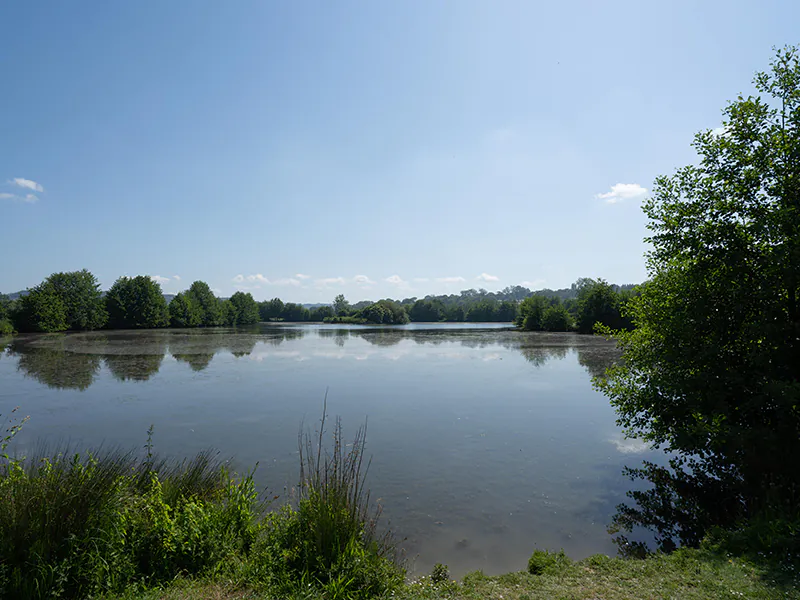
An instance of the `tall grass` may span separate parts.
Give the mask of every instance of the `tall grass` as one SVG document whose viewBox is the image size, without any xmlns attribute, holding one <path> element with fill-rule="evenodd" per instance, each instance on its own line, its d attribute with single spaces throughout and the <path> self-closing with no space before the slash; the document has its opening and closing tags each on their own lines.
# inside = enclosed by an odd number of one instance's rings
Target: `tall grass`
<svg viewBox="0 0 800 600">
<path fill-rule="evenodd" d="M 179 577 L 227 577 L 278 596 L 319 593 L 330 599 L 375 597 L 400 587 L 405 574 L 390 534 L 379 532 L 380 508 L 372 505 L 365 481 L 370 461 L 365 459 L 366 424 L 359 428 L 351 445 L 344 443 L 341 420 L 335 419 L 332 447 L 325 445 L 326 410 L 316 437 L 300 429 L 300 483 L 295 504 L 267 514 L 256 493 L 252 473 L 237 479 L 210 450 L 180 462 L 154 456 L 150 428 L 145 455 L 113 448 L 86 452 L 40 446 L 29 458 L 11 457 L 5 450 L 22 425 L 13 423 L 0 438 L 0 598 L 35 599 L 56 597 L 81 598 L 161 585 Z"/>
<path fill-rule="evenodd" d="M 65 447 L 52 453 L 41 447 L 33 456 L 23 459 L 9 457 L 0 464 L 0 597 L 17 599 L 61 597 L 76 598 L 123 589 L 131 584 L 152 585 L 186 573 L 199 574 L 212 573 L 224 567 L 226 559 L 252 544 L 255 492 L 251 476 L 233 480 L 223 464 L 209 452 L 200 453 L 191 461 L 175 462 L 148 455 L 146 459 L 115 449 L 75 454 Z"/>
<path fill-rule="evenodd" d="M 281 512 L 271 515 L 260 564 L 269 571 L 274 584 L 288 594 L 311 587 L 319 589 L 327 598 L 369 598 L 384 594 L 402 585 L 405 573 L 398 549 L 390 532 L 379 529 L 380 507 L 371 503 L 369 491 L 365 483 L 370 461 L 365 459 L 366 424 L 359 428 L 350 444 L 345 443 L 340 419 L 336 417 L 332 433 L 332 445 L 328 448 L 325 441 L 327 412 L 325 408 L 318 432 L 314 435 L 301 427 L 299 438 L 300 478 L 296 508 L 285 507 Z"/>
</svg>

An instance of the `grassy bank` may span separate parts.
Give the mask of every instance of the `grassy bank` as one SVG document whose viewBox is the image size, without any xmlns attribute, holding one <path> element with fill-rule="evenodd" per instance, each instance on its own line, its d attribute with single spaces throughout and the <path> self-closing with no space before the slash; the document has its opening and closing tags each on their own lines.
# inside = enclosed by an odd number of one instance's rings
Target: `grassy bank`
<svg viewBox="0 0 800 600">
<path fill-rule="evenodd" d="M 522 600 L 540 598 L 799 598 L 797 531 L 793 525 L 778 529 L 766 522 L 756 529 L 720 534 L 700 548 L 637 559 L 597 556 L 575 563 L 561 553 L 534 551 L 527 572 L 488 577 L 476 572 L 457 582 L 450 579 L 446 567 L 438 565 L 431 574 L 410 582 L 391 536 L 379 527 L 379 510 L 371 503 L 365 480 L 369 465 L 364 456 L 365 429 L 359 429 L 351 443 L 345 443 L 339 421 L 332 427 L 332 444 L 324 444 L 325 418 L 316 435 L 303 434 L 300 441 L 300 483 L 290 503 L 270 504 L 256 493 L 251 472 L 239 476 L 209 451 L 184 462 L 162 460 L 153 453 L 152 429 L 143 453 L 102 450 L 77 453 L 42 449 L 27 458 L 8 456 L 6 449 L 21 425 L 13 417 L 0 440 L 0 598 L 28 599 L 49 598 L 260 598 L 396 598 L 410 600 L 446 598 Z"/>
<path fill-rule="evenodd" d="M 577 562 L 561 557 L 536 575 L 524 572 L 488 577 L 478 572 L 470 574 L 458 582 L 427 577 L 401 586 L 386 596 L 401 600 L 465 599 L 540 600 L 557 598 L 583 600 L 629 600 L 647 598 L 666 598 L 683 599 L 800 598 L 796 572 L 789 563 L 756 562 L 708 549 L 686 549 L 667 555 L 657 555 L 642 559 L 611 558 L 599 555 Z M 112 598 L 129 600 L 138 599 L 156 600 L 201 599 L 270 599 L 280 597 L 298 599 L 330 597 L 313 590 L 295 593 L 290 596 L 277 596 L 272 592 L 244 586 L 234 580 L 201 581 L 179 580 L 164 588 L 130 592 Z"/>
</svg>

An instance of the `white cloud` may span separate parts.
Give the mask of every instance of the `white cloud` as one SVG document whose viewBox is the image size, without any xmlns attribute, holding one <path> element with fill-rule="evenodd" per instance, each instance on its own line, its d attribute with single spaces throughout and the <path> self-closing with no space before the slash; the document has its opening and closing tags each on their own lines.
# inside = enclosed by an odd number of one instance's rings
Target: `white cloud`
<svg viewBox="0 0 800 600">
<path fill-rule="evenodd" d="M 437 281 L 441 283 L 462 283 L 466 281 L 465 278 L 458 276 L 454 276 L 456 277 L 445 277 L 437 278 L 436 282 Z"/>
<path fill-rule="evenodd" d="M 402 279 L 399 275 L 393 275 L 391 276 L 386 278 L 385 281 L 391 284 L 396 285 L 403 285 L 407 283 L 407 282 Z"/>
<path fill-rule="evenodd" d="M 596 198 L 603 200 L 610 204 L 618 203 L 623 201 L 641 197 L 647 194 L 647 189 L 637 184 L 629 184 L 617 183 L 611 187 L 611 191 L 597 195 Z"/>
<path fill-rule="evenodd" d="M 300 286 L 301 282 L 299 279 L 291 278 L 284 278 L 267 282 L 272 285 L 285 286 Z"/>
<path fill-rule="evenodd" d="M 356 284 L 363 286 L 373 285 L 375 282 L 371 280 L 368 276 L 362 275 L 356 275 L 353 280 Z"/>
<path fill-rule="evenodd" d="M 483 273 L 476 277 L 476 280 L 484 281 L 485 282 L 495 282 L 499 281 L 499 277 L 488 274 L 484 272 L 485 273 Z"/>
<path fill-rule="evenodd" d="M 238 274 L 231 280 L 235 283 L 242 283 L 245 279 L 245 278 L 242 274 Z"/>
<path fill-rule="evenodd" d="M 12 199 L 17 197 L 13 194 L 7 193 L 0 193 L 0 199 Z"/>
<path fill-rule="evenodd" d="M 220 289 L 216 288 L 211 288 L 212 293 L 216 296 L 220 296 L 222 293 Z"/>
<path fill-rule="evenodd" d="M 38 183 L 34 181 L 28 179 L 22 178 L 14 178 L 8 182 L 19 187 L 31 190 L 35 192 L 44 192 L 44 188 Z"/>
<path fill-rule="evenodd" d="M 424 283 L 429 281 L 429 278 L 424 278 L 414 278 L 413 281 L 419 283 Z"/>
<path fill-rule="evenodd" d="M 319 287 L 326 287 L 340 285 L 344 285 L 346 282 L 344 278 L 340 277 L 335 277 L 333 278 L 323 278 L 315 280 L 316 285 Z"/>
<path fill-rule="evenodd" d="M 181 279 L 182 278 L 178 275 L 173 275 L 172 278 L 176 281 L 180 281 Z"/>
<path fill-rule="evenodd" d="M 538 288 L 546 283 L 546 280 L 542 279 L 536 279 L 538 280 L 526 281 L 522 281 L 519 285 L 530 289 L 534 289 Z"/>
<path fill-rule="evenodd" d="M 164 284 L 170 281 L 170 278 L 157 275 L 152 275 L 154 276 L 150 276 L 151 280 L 155 282 L 160 284 Z"/>
<path fill-rule="evenodd" d="M 303 274 L 299 273 L 294 275 L 295 278 L 301 280 L 305 280 L 310 278 L 310 276 Z"/>
<path fill-rule="evenodd" d="M 37 202 L 39 198 L 36 195 L 32 194 L 27 194 L 24 199 L 24 201 L 29 203 L 33 203 Z"/>
</svg>

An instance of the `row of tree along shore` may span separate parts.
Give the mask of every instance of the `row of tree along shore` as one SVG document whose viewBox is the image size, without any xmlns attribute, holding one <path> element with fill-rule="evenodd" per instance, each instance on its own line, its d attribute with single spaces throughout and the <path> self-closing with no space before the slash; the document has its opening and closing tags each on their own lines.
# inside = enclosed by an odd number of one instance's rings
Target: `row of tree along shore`
<svg viewBox="0 0 800 600">
<path fill-rule="evenodd" d="M 351 305 L 343 295 L 336 296 L 332 304 L 308 307 L 276 298 L 258 303 L 250 293 L 238 292 L 225 299 L 216 297 L 207 283 L 197 280 L 189 288 L 168 300 L 158 283 L 148 276 L 121 277 L 104 294 L 95 276 L 86 269 L 80 271 L 55 273 L 14 300 L 0 295 L 0 333 L 21 332 L 46 332 L 174 327 L 178 328 L 250 325 L 262 321 L 311 322 L 377 324 L 403 324 L 411 322 L 513 322 L 521 329 L 539 331 L 574 331 L 590 333 L 598 322 L 612 329 L 631 328 L 631 322 L 624 317 L 626 304 L 634 294 L 634 286 L 616 286 L 601 280 L 581 278 L 568 289 L 532 291 L 521 286 L 508 287 L 501 291 L 466 290 L 458 294 L 394 300 L 365 301 Z"/>
</svg>

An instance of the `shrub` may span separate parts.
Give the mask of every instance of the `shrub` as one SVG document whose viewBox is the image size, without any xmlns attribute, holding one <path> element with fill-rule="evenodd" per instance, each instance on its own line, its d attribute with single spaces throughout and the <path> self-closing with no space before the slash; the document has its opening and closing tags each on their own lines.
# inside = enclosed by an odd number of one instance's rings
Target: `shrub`
<svg viewBox="0 0 800 600">
<path fill-rule="evenodd" d="M 347 447 L 343 440 L 341 422 L 337 419 L 334 427 L 332 452 L 323 448 L 325 420 L 324 415 L 315 444 L 309 434 L 302 434 L 300 441 L 301 478 L 297 508 L 286 507 L 268 517 L 264 536 L 251 563 L 251 578 L 262 581 L 288 595 L 304 587 L 307 592 L 309 585 L 319 589 L 326 597 L 366 598 L 386 594 L 402 584 L 405 572 L 399 562 L 396 548 L 389 533 L 380 534 L 377 525 L 381 510 L 372 508 L 365 480 L 369 464 L 364 462 L 365 427 L 359 428 L 351 446 Z"/>
<path fill-rule="evenodd" d="M 0 597 L 25 599 L 57 596 L 78 597 L 121 590 L 134 583 L 156 584 L 170 580 L 184 572 L 195 574 L 212 573 L 224 568 L 229 557 L 247 549 L 253 543 L 256 529 L 253 522 L 255 493 L 251 476 L 235 481 L 221 463 L 205 452 L 182 464 L 156 459 L 150 455 L 145 459 L 115 450 L 81 454 L 64 451 L 51 453 L 42 451 L 28 460 L 5 457 L 0 465 Z"/>
<path fill-rule="evenodd" d="M 556 570 L 561 565 L 569 562 L 568 558 L 562 550 L 556 553 L 545 550 L 540 550 L 536 549 L 532 554 L 528 562 L 528 572 L 533 575 L 541 575 L 547 573 L 551 573 Z"/>
</svg>

